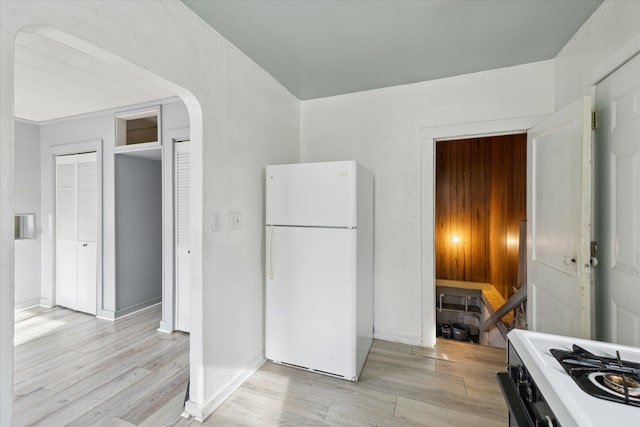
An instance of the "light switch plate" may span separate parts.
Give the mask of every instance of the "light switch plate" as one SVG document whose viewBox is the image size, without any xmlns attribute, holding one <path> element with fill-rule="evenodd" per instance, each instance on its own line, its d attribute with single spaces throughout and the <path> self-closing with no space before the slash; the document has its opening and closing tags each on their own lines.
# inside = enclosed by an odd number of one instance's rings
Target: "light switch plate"
<svg viewBox="0 0 640 427">
<path fill-rule="evenodd" d="M 230 212 L 229 215 L 229 230 L 237 230 L 241 228 L 241 213 L 239 212 Z"/>
</svg>

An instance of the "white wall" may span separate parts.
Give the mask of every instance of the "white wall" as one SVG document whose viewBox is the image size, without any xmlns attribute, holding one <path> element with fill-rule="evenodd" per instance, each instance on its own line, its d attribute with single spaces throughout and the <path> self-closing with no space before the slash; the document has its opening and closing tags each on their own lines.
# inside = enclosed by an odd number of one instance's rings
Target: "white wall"
<svg viewBox="0 0 640 427">
<path fill-rule="evenodd" d="M 41 224 L 40 197 L 40 126 L 20 121 L 15 121 L 15 213 L 35 213 L 36 239 L 15 240 L 15 307 L 18 309 L 40 304 L 40 240 Z"/>
<path fill-rule="evenodd" d="M 564 47 L 555 58 L 554 73 L 555 88 L 554 92 L 555 110 L 559 110 L 582 96 L 591 94 L 590 87 L 611 72 L 627 59 L 640 51 L 640 1 L 605 1 L 584 24 Z"/>
<path fill-rule="evenodd" d="M 1 1 L 0 6 L 0 136 L 0 264 L 3 268 L 0 274 L 0 425 L 9 424 L 11 415 L 11 352 L 13 305 L 4 302 L 13 300 L 13 230 L 4 224 L 13 214 L 13 83 L 13 41 L 17 30 L 26 27 L 49 36 L 171 90 L 181 97 L 189 109 L 192 150 L 192 278 L 191 387 L 187 410 L 201 420 L 245 377 L 263 361 L 263 169 L 266 164 L 290 162 L 298 160 L 299 122 L 299 102 L 269 75 L 208 26 L 179 1 L 141 1 L 119 2 L 88 1 L 69 3 L 58 1 Z M 241 230 L 229 231 L 226 222 L 220 232 L 212 233 L 210 223 L 214 212 L 219 212 L 225 220 L 229 211 L 241 211 L 243 223 Z"/>
<path fill-rule="evenodd" d="M 422 223 L 421 214 L 424 209 L 433 211 L 433 198 L 421 201 L 421 189 L 434 186 L 431 164 L 421 164 L 421 131 L 445 127 L 452 135 L 463 136 L 468 124 L 542 115 L 551 113 L 553 62 L 543 62 L 432 81 L 301 102 L 301 158 L 303 162 L 355 159 L 371 170 L 375 177 L 374 310 L 375 335 L 380 338 L 415 344 L 428 344 L 432 341 L 428 335 L 435 334 L 435 326 L 423 336 L 423 316 L 435 317 L 434 310 L 428 307 L 422 313 L 422 278 L 428 281 L 427 291 L 433 288 L 433 271 L 422 271 L 421 241 L 433 242 L 433 227 Z"/>
<path fill-rule="evenodd" d="M 163 253 L 162 240 L 162 161 L 151 160 L 118 153 L 115 157 L 115 205 L 116 317 L 141 309 L 161 301 L 162 297 L 162 259 Z"/>
</svg>

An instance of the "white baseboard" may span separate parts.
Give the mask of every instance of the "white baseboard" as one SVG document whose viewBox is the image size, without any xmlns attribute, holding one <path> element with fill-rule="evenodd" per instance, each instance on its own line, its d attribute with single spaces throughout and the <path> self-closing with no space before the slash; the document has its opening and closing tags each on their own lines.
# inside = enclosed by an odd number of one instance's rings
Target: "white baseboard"
<svg viewBox="0 0 640 427">
<path fill-rule="evenodd" d="M 100 310 L 99 308 L 96 318 L 103 320 L 114 321 L 115 319 L 115 312 L 111 310 Z"/>
<path fill-rule="evenodd" d="M 158 297 L 153 299 L 145 301 L 141 303 L 133 305 L 123 309 L 117 310 L 115 313 L 115 318 L 118 319 L 131 315 L 159 304 L 162 302 L 162 297 Z"/>
<path fill-rule="evenodd" d="M 187 401 L 185 405 L 185 411 L 191 416 L 195 418 L 198 422 L 202 422 L 210 415 L 236 390 L 252 375 L 266 362 L 264 354 L 260 354 L 248 367 L 240 371 L 228 385 L 207 402 L 202 405 L 192 401 Z"/>
<path fill-rule="evenodd" d="M 174 330 L 172 323 L 167 321 L 161 320 L 159 326 L 158 331 L 166 333 L 172 333 Z"/>
<path fill-rule="evenodd" d="M 422 346 L 422 337 L 418 335 L 406 334 L 390 331 L 380 330 L 376 328 L 374 335 L 375 339 L 394 342 L 411 345 Z"/>
<path fill-rule="evenodd" d="M 14 311 L 18 311 L 30 308 L 37 306 L 41 306 L 40 300 L 39 298 L 35 298 L 30 300 L 24 301 L 20 303 L 16 303 L 14 307 Z"/>
</svg>

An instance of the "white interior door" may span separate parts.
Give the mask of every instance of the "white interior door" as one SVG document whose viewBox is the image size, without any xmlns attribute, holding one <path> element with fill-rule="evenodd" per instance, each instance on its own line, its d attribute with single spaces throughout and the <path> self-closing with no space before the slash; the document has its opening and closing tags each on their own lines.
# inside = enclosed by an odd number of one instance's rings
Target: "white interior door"
<svg viewBox="0 0 640 427">
<path fill-rule="evenodd" d="M 598 330 L 599 338 L 621 344 L 640 347 L 640 56 L 637 56 L 596 86 L 596 107 L 598 114 L 598 123 L 596 144 L 598 155 L 596 182 L 597 235 L 600 263 L 596 273 L 600 314 L 598 318 Z"/>
<path fill-rule="evenodd" d="M 56 304 L 96 315 L 97 287 L 97 173 L 96 152 L 56 157 Z"/>
<path fill-rule="evenodd" d="M 585 338 L 591 338 L 590 259 L 591 126 L 591 97 L 585 97 L 549 117 L 528 132 L 528 181 L 527 185 L 528 235 L 528 322 L 531 330 Z"/>
<path fill-rule="evenodd" d="M 78 229 L 77 188 L 77 155 L 56 156 L 55 198 L 56 207 L 56 304 L 75 309 L 77 301 L 77 233 Z"/>
<path fill-rule="evenodd" d="M 97 173 L 96 152 L 77 155 L 78 183 L 78 192 L 77 201 L 78 211 L 77 252 L 78 256 L 77 291 L 77 310 L 96 315 L 97 289 L 97 223 L 98 219 L 97 210 Z"/>
<path fill-rule="evenodd" d="M 190 141 L 184 141 L 175 144 L 175 199 L 176 271 L 176 329 L 186 332 L 190 332 L 190 318 L 189 314 L 190 300 L 190 188 Z"/>
</svg>

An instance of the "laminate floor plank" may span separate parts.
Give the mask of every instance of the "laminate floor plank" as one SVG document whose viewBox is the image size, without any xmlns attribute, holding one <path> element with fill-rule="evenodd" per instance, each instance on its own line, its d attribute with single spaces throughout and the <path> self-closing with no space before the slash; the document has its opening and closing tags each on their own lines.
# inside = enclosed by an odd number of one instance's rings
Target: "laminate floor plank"
<svg viewBox="0 0 640 427">
<path fill-rule="evenodd" d="M 437 359 L 448 360 L 456 362 L 484 364 L 491 364 L 493 363 L 506 366 L 506 349 L 479 345 L 450 339 L 438 338 L 436 348 L 431 348 L 412 346 L 412 354 L 420 355 Z"/>
<path fill-rule="evenodd" d="M 79 321 L 86 320 L 83 314 L 67 310 L 64 311 L 53 311 L 45 313 L 41 316 L 33 317 L 17 324 L 15 332 L 14 345 L 19 346 L 27 343 L 44 336 L 49 336 L 53 334 L 62 332 L 73 327 Z M 23 347 L 28 349 L 28 346 Z"/>
<path fill-rule="evenodd" d="M 46 405 L 40 405 L 34 409 L 30 408 L 26 414 L 17 413 L 17 416 L 26 418 L 30 420 L 43 418 L 48 414 L 58 411 L 71 403 L 82 399 L 86 396 L 98 392 L 97 388 L 110 387 L 110 383 L 122 373 L 129 371 L 147 364 L 149 359 L 150 360 L 158 356 L 158 348 L 165 349 L 165 345 L 157 342 L 155 346 L 150 346 L 144 351 L 139 353 L 134 357 L 125 359 L 119 363 L 111 365 L 88 376 L 82 375 L 78 377 L 75 372 L 70 374 L 72 378 L 65 386 L 56 383 L 53 387 L 61 387 L 61 390 L 57 392 L 53 398 L 48 401 Z M 35 416 L 41 411 L 45 411 L 39 416 Z M 150 373 L 151 369 L 142 368 Z M 73 378 L 80 378 L 76 383 Z"/>
<path fill-rule="evenodd" d="M 486 369 L 478 369 L 477 364 L 463 364 L 456 362 L 441 360 L 435 360 L 435 368 L 436 372 L 451 375 L 458 376 L 467 379 L 497 383 L 495 373 L 499 371 L 505 371 L 507 367 L 497 364 L 490 364 L 486 365 Z"/>
<path fill-rule="evenodd" d="M 30 393 L 23 395 L 14 395 L 14 414 L 17 414 L 23 411 L 28 410 L 33 410 L 33 407 L 37 405 L 41 402 L 47 400 L 56 394 L 56 392 L 52 390 L 42 387 L 41 387 Z"/>
<path fill-rule="evenodd" d="M 157 409 L 141 422 L 138 425 L 142 427 L 171 427 L 175 426 L 182 421 L 187 426 L 191 421 L 181 417 L 181 415 L 184 411 L 183 403 L 184 403 L 186 389 L 186 385 L 180 390 L 169 400 L 157 408 Z"/>
<path fill-rule="evenodd" d="M 397 353 L 385 348 L 373 348 L 368 355 L 367 361 L 377 362 L 405 367 L 406 368 L 419 369 L 423 369 L 431 371 L 436 371 L 436 366 L 437 360 L 432 358 L 413 355 L 414 354 L 407 354 L 403 352 Z"/>
<path fill-rule="evenodd" d="M 496 380 L 490 382 L 482 381 L 478 381 L 471 379 L 465 378 L 465 389 L 467 395 L 490 402 L 494 402 L 499 409 L 505 403 L 499 386 Z"/>
<path fill-rule="evenodd" d="M 420 370 L 404 368 L 389 364 L 381 364 L 372 362 L 367 364 L 367 371 L 363 371 L 359 383 L 363 387 L 378 390 L 383 390 L 396 395 L 419 400 L 428 395 L 430 391 L 446 390 L 449 392 L 464 395 L 465 393 L 464 378 L 459 376 L 445 374 L 424 370 Z"/>
<path fill-rule="evenodd" d="M 122 414 L 118 417 L 137 426 L 151 417 L 167 403 L 173 400 L 177 396 L 184 398 L 186 389 L 189 379 L 189 367 L 187 366 L 178 372 L 166 382 L 151 390 L 138 399 L 137 405 L 133 406 L 126 412 Z"/>
<path fill-rule="evenodd" d="M 136 368 L 121 374 L 117 377 L 113 379 L 106 385 L 96 388 L 90 392 L 76 399 L 64 403 L 68 403 L 51 413 L 46 414 L 36 422 L 29 421 L 26 425 L 37 427 L 45 427 L 59 425 L 65 425 L 75 418 L 91 409 L 96 407 L 125 390 L 130 386 L 140 381 L 149 375 L 152 371 Z"/>
<path fill-rule="evenodd" d="M 472 413 L 465 408 L 465 401 L 461 400 L 457 402 L 456 406 L 446 408 L 423 401 L 417 401 L 401 397 L 398 398 L 395 415 L 399 418 L 414 422 L 418 422 L 428 426 L 449 426 L 466 427 L 470 426 L 489 427 L 495 427 L 501 421 L 506 426 L 506 415 L 503 420 L 488 419 L 477 414 Z"/>
<path fill-rule="evenodd" d="M 188 375 L 188 354 L 181 354 L 170 366 L 165 369 L 161 369 L 133 384 L 122 392 L 112 397 L 100 405 L 85 413 L 68 424 L 70 426 L 83 427 L 96 426 L 100 426 L 104 420 L 113 417 L 120 417 L 128 413 L 138 405 L 142 405 L 148 397 L 148 393 L 154 393 L 161 389 L 165 384 L 169 387 L 173 387 L 172 382 L 177 380 L 184 375 Z"/>
<path fill-rule="evenodd" d="M 19 340 L 14 352 L 24 357 L 15 367 L 15 383 L 14 426 L 31 425 L 62 426 L 72 422 L 92 409 L 116 397 L 125 401 L 130 405 L 142 407 L 146 405 L 147 411 L 154 411 L 157 406 L 162 406 L 172 391 L 183 396 L 177 403 L 177 416 L 166 423 L 175 423 L 183 409 L 183 402 L 188 376 L 189 339 L 187 334 L 179 333 L 169 334 L 157 332 L 161 311 L 158 305 L 114 322 L 98 319 L 92 316 L 62 308 L 32 310 L 30 315 L 21 314 L 15 318 L 26 320 L 27 325 L 16 323 L 16 337 L 48 329 L 39 325 L 66 319 L 64 324 L 30 340 Z M 100 425 L 127 426 L 135 425 L 119 417 L 113 412 L 98 416 Z M 148 380 L 142 388 L 129 387 L 149 375 L 160 376 L 155 387 L 150 387 Z M 179 372 L 181 376 L 179 385 L 163 390 L 163 386 L 172 383 L 164 380 L 175 375 Z M 176 362 L 180 365 L 180 369 L 171 369 Z M 155 400 L 151 392 L 163 398 Z"/>
<path fill-rule="evenodd" d="M 375 340 L 358 383 L 351 382 L 307 371 L 267 362 L 246 381 L 202 423 L 181 417 L 189 373 L 189 335 L 182 333 L 165 334 L 157 331 L 161 315 L 160 307 L 156 306 L 113 322 L 65 309 L 35 307 L 16 312 L 15 405 L 14 425 L 146 427 L 251 426 L 460 426 L 464 425 L 503 426 L 507 425 L 507 410 L 494 374 L 506 368 L 506 351 L 451 340 L 438 339 L 435 349 Z"/>
<path fill-rule="evenodd" d="M 47 312 L 55 310 L 55 308 L 51 307 L 35 306 L 34 306 L 14 311 L 14 320 L 16 324 L 17 324 L 31 317 L 39 316 Z"/>
<path fill-rule="evenodd" d="M 47 387 L 56 391 L 61 391 L 85 378 L 126 360 L 130 359 L 137 363 L 142 359 L 145 364 L 147 360 L 147 351 L 152 351 L 154 356 L 161 354 L 173 344 L 151 337 L 126 348 L 109 353 L 110 352 L 94 353 L 87 355 L 75 352 L 69 352 L 56 359 L 51 365 L 41 364 L 34 370 L 28 370 L 16 377 L 14 384 L 17 393 L 26 393 L 38 387 L 44 382 L 49 385 Z"/>
<path fill-rule="evenodd" d="M 504 359 L 504 349 L 486 349 L 476 345 L 465 343 L 438 342 L 438 351 L 418 351 L 412 346 L 375 340 L 358 383 L 354 383 L 305 371 L 267 362 L 203 423 L 193 422 L 193 426 L 284 425 L 290 424 L 309 425 L 355 426 L 375 425 L 380 426 L 460 425 L 505 426 L 507 421 L 506 407 L 495 378 L 495 372 L 504 368 L 499 361 Z M 315 399 L 315 407 L 304 402 L 305 394 Z M 306 413 L 295 410 L 300 406 L 308 408 Z M 318 418 L 328 404 L 324 418 Z M 489 355 L 488 360 L 480 359 L 484 353 Z"/>
<path fill-rule="evenodd" d="M 373 425 L 385 423 L 393 424 L 399 422 L 394 416 L 396 401 L 396 396 L 389 395 L 389 399 L 381 400 L 376 400 L 359 396 L 353 396 L 334 401 L 329 408 L 326 415 L 323 420 L 324 424 L 340 426 L 352 426 Z"/>
<path fill-rule="evenodd" d="M 74 321 L 53 330 L 35 340 L 16 345 L 15 350 L 15 357 L 17 362 L 28 361 L 34 357 L 42 356 L 42 347 L 45 346 L 51 351 L 55 351 L 59 350 L 63 352 L 77 347 L 82 344 L 84 339 L 94 339 L 100 335 L 104 328 L 108 328 L 110 321 L 98 319 L 92 316 L 84 314 L 80 314 Z M 16 332 L 16 336 L 19 336 L 19 332 Z M 72 311 L 65 309 L 60 309 L 66 311 Z M 45 318 L 40 320 L 46 322 Z"/>
<path fill-rule="evenodd" d="M 132 424 L 121 419 L 116 417 L 112 418 L 104 421 L 101 425 L 101 427 L 135 427 L 135 424 Z"/>
</svg>

